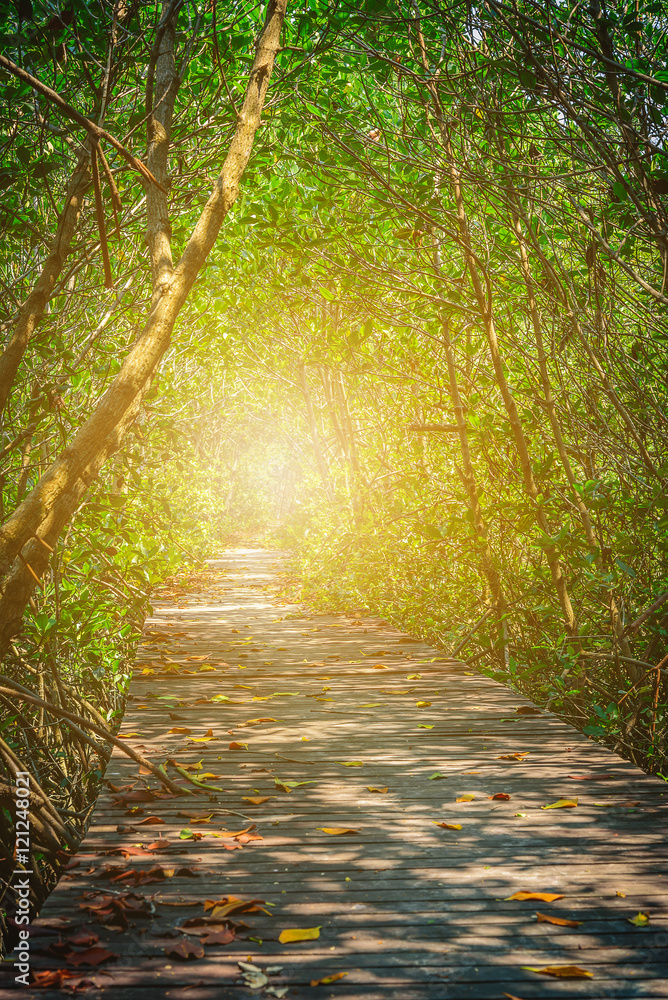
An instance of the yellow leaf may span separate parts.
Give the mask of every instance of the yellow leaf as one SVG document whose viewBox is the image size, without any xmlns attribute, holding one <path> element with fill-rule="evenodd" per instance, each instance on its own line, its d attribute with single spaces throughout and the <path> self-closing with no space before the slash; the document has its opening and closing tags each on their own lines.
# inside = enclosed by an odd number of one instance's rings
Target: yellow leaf
<svg viewBox="0 0 668 1000">
<path fill-rule="evenodd" d="M 616 892 L 616 896 L 623 898 L 626 898 L 626 893 L 622 891 L 617 890 Z"/>
<path fill-rule="evenodd" d="M 452 830 L 461 830 L 462 828 L 461 824 L 453 824 L 445 822 L 438 822 L 434 821 L 435 825 L 442 828 Z"/>
<path fill-rule="evenodd" d="M 456 798 L 456 802 L 469 802 L 475 800 L 475 794 L 466 793 Z"/>
<path fill-rule="evenodd" d="M 120 733 L 118 734 L 118 738 L 125 739 L 135 737 L 140 737 L 141 735 L 142 734 L 135 732 L 131 732 L 133 733 Z M 186 731 L 189 732 L 189 730 Z"/>
<path fill-rule="evenodd" d="M 432 702 L 428 701 L 417 701 L 416 703 L 416 707 L 428 707 L 432 705 Z"/>
<path fill-rule="evenodd" d="M 414 673 L 416 674 L 407 675 L 407 679 L 410 680 L 422 679 L 422 675 L 418 673 Z"/>
<path fill-rule="evenodd" d="M 368 704 L 363 704 L 357 707 L 362 708 L 367 708 L 384 707 L 382 706 L 386 703 L 366 703 Z"/>
<path fill-rule="evenodd" d="M 373 667 L 373 669 L 387 669 L 387 666 L 383 664 L 375 664 Z"/>
<path fill-rule="evenodd" d="M 363 762 L 355 761 L 351 762 L 335 761 L 337 763 L 341 764 L 342 766 L 355 767 L 363 766 Z"/>
<path fill-rule="evenodd" d="M 548 975 L 557 978 L 592 978 L 594 974 L 576 966 L 547 966 L 542 968 L 528 967 L 521 968 L 538 973 Z"/>
<path fill-rule="evenodd" d="M 330 984 L 343 978 L 350 974 L 347 972 L 339 972 L 319 979 L 311 980 L 310 983 L 311 987 L 322 985 Z"/>
<path fill-rule="evenodd" d="M 367 786 L 367 788 L 370 792 L 384 794 L 388 792 L 388 787 L 383 787 Z"/>
<path fill-rule="evenodd" d="M 514 752 L 512 753 L 499 755 L 496 759 L 507 760 L 515 760 L 520 761 L 524 758 L 529 755 L 530 752 Z"/>
<path fill-rule="evenodd" d="M 242 796 L 242 801 L 247 801 L 255 805 L 260 805 L 272 798 L 276 796 Z"/>
<path fill-rule="evenodd" d="M 315 927 L 300 929 L 295 928 L 283 930 L 279 935 L 278 940 L 282 943 L 288 943 L 292 942 L 317 939 L 320 935 L 320 926 Z"/>
<path fill-rule="evenodd" d="M 547 805 L 541 806 L 542 809 L 563 808 L 569 808 L 576 807 L 578 803 L 578 798 L 571 800 L 562 798 L 553 803 Z"/>
<path fill-rule="evenodd" d="M 639 911 L 636 916 L 631 918 L 627 918 L 628 922 L 638 927 L 642 927 L 647 926 L 650 920 L 649 913 L 645 912 Z"/>
<path fill-rule="evenodd" d="M 316 829 L 330 835 L 334 835 L 357 834 L 361 832 L 361 831 L 357 829 L 347 828 L 337 828 L 339 827 L 332 828 L 326 827 L 328 828 L 318 828 Z"/>
<path fill-rule="evenodd" d="M 552 902 L 556 900 L 564 898 L 563 894 L 546 893 L 527 891 L 519 891 L 512 895 L 503 899 L 508 900 L 518 900 L 522 901 L 527 900 L 537 900 L 545 902 Z"/>
<path fill-rule="evenodd" d="M 417 728 L 429 729 L 433 729 L 435 725 L 431 724 L 418 724 Z"/>
</svg>

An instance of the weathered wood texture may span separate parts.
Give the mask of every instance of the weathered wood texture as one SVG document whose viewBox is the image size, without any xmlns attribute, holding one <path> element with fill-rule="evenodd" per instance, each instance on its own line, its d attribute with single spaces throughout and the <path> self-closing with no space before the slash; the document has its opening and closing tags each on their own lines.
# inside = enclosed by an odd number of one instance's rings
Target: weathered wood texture
<svg viewBox="0 0 668 1000">
<path fill-rule="evenodd" d="M 274 596 L 276 553 L 237 550 L 220 561 L 220 581 L 207 592 L 162 603 L 148 627 L 122 730 L 157 763 L 172 758 L 218 776 L 208 782 L 226 790 L 201 799 L 163 798 L 133 804 L 103 791 L 74 869 L 64 876 L 45 906 L 32 938 L 34 970 L 77 969 L 58 955 L 56 923 L 64 922 L 63 941 L 83 925 L 117 957 L 88 972 L 90 994 L 117 1000 L 239 1000 L 254 993 L 239 981 L 238 960 L 281 968 L 256 995 L 351 1000 L 436 1000 L 476 998 L 668 997 L 668 909 L 667 785 L 593 743 L 549 713 L 519 714 L 531 704 L 502 686 L 380 623 L 351 617 L 308 617 Z M 186 919 L 204 914 L 203 903 L 230 894 L 270 902 L 270 916 L 257 911 L 230 917 L 248 924 L 229 945 L 206 945 L 203 958 L 187 962 L 168 957 L 164 948 L 200 938 L 174 929 Z M 147 911 L 123 930 L 96 921 L 85 908 L 106 895 L 130 892 Z M 130 760 L 114 752 L 106 776 L 115 786 L 156 787 Z M 170 851 L 123 858 L 118 849 L 154 842 L 160 836 L 174 845 Z M 277 940 L 282 929 L 321 926 L 320 939 L 289 944 Z M 591 978 L 555 978 L 527 969 L 575 965 L 593 974 Z M 252 822 L 263 839 L 243 843 L 213 834 L 246 828 Z M 564 894 L 554 902 L 508 900 L 519 890 Z M 193 674 L 140 673 L 159 662 L 191 667 Z M 157 867 L 177 870 L 159 881 L 136 884 L 137 874 Z M 58 989 L 22 989 L 23 997 L 66 996 L 67 979 Z M 575 928 L 537 921 L 537 912 L 582 922 Z M 204 811 L 211 821 L 198 824 L 178 814 L 186 810 Z M 560 799 L 579 799 L 575 808 L 542 809 Z M 651 920 L 643 929 L 627 922 L 642 910 Z M 310 782 L 285 793 L 274 780 Z M 179 840 L 184 826 L 203 835 L 201 840 Z M 350 827 L 358 833 L 329 835 L 320 828 Z M 347 975 L 327 985 L 310 983 L 338 973 Z M 461 824 L 460 831 L 440 828 L 434 822 Z M 152 814 L 164 823 L 137 825 Z M 228 749 L 231 741 L 248 744 L 248 749 Z M 272 796 L 257 806 L 247 799 Z"/>
</svg>

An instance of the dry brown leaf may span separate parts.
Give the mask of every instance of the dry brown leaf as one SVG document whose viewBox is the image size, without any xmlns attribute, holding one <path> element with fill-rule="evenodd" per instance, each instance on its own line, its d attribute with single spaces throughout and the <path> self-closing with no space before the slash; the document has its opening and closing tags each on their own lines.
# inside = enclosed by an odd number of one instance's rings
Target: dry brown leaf
<svg viewBox="0 0 668 1000">
<path fill-rule="evenodd" d="M 276 796 L 242 796 L 242 801 L 246 801 L 252 804 L 256 805 L 260 805 Z"/>
<path fill-rule="evenodd" d="M 384 787 L 366 786 L 369 792 L 373 793 L 377 793 L 384 794 L 388 792 L 388 787 Z"/>
</svg>

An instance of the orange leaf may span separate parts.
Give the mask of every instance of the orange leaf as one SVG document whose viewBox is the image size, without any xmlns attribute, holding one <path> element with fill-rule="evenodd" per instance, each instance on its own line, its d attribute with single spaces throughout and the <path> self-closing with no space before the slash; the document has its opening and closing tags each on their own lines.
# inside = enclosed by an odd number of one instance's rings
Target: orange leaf
<svg viewBox="0 0 668 1000">
<path fill-rule="evenodd" d="M 537 900 L 545 902 L 552 902 L 556 900 L 564 898 L 564 894 L 546 893 L 527 891 L 519 891 L 509 897 L 505 897 L 506 900 L 518 900 L 522 901 L 527 900 Z"/>
<path fill-rule="evenodd" d="M 331 828 L 318 828 L 316 829 L 330 835 L 359 834 L 361 831 L 358 829 L 346 828 L 337 828 L 339 827 Z"/>
<path fill-rule="evenodd" d="M 541 913 L 542 912 L 536 912 L 537 922 L 547 922 L 559 926 L 576 927 L 580 926 L 582 922 Z"/>
<path fill-rule="evenodd" d="M 529 755 L 530 752 L 516 752 L 508 754 L 499 755 L 496 759 L 507 760 L 515 760 L 520 761 L 524 758 Z"/>
<path fill-rule="evenodd" d="M 384 787 L 366 786 L 368 790 L 372 793 L 377 793 L 384 794 L 388 792 L 388 787 Z"/>
<path fill-rule="evenodd" d="M 256 805 L 260 805 L 276 796 L 242 796 L 242 800 L 250 803 Z"/>
<path fill-rule="evenodd" d="M 509 793 L 499 792 L 487 797 L 489 798 L 497 800 L 509 800 L 511 797 Z"/>
<path fill-rule="evenodd" d="M 445 829 L 454 830 L 461 830 L 462 828 L 461 824 L 452 824 L 445 822 L 438 822 L 434 821 L 437 826 Z"/>
<path fill-rule="evenodd" d="M 151 815 L 134 824 L 135 825 L 151 825 L 164 824 L 165 820 L 155 815 Z"/>
<path fill-rule="evenodd" d="M 229 750 L 248 750 L 248 744 L 243 742 L 232 741 L 229 745 Z"/>
<path fill-rule="evenodd" d="M 522 967 L 528 970 L 558 978 L 592 978 L 594 974 L 576 966 L 570 965 L 565 966 L 547 966 L 540 969 L 532 967 Z"/>
<path fill-rule="evenodd" d="M 346 972 L 339 972 L 319 979 L 311 980 L 310 983 L 311 987 L 329 984 L 339 980 L 345 977 L 350 973 Z"/>
</svg>

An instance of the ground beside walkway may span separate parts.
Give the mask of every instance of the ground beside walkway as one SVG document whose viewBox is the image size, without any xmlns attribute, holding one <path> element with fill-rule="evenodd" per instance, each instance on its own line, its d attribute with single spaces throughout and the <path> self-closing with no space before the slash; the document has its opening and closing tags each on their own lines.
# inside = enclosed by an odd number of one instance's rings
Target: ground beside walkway
<svg viewBox="0 0 668 1000">
<path fill-rule="evenodd" d="M 14 988 L 24 997 L 62 998 L 73 985 L 108 1000 L 238 1000 L 250 996 L 313 1000 L 465 1000 L 469 998 L 668 997 L 668 786 L 595 744 L 548 713 L 527 714 L 531 704 L 502 686 L 390 628 L 352 617 L 308 617 L 274 601 L 275 552 L 236 550 L 220 560 L 221 582 L 207 593 L 164 599 L 148 626 L 121 733 L 155 762 L 174 760 L 220 790 L 199 798 L 154 797 L 159 784 L 116 752 L 76 864 L 62 879 L 32 930 L 33 968 L 46 988 Z M 291 942 L 285 933 L 307 930 L 319 937 Z M 517 898 L 518 893 L 547 894 L 545 899 Z"/>
</svg>

